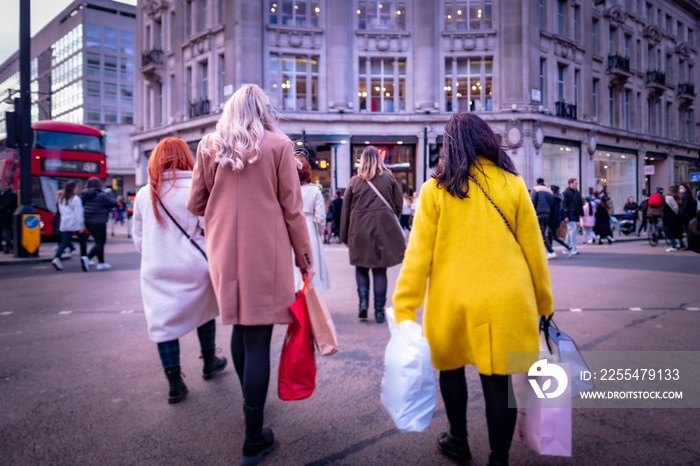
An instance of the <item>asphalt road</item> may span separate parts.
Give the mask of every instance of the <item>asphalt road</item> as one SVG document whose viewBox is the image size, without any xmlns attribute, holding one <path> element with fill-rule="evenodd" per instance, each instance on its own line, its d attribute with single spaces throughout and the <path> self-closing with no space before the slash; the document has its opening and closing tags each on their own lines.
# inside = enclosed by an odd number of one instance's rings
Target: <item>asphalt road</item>
<svg viewBox="0 0 700 466">
<path fill-rule="evenodd" d="M 0 267 L 0 464 L 7 465 L 238 465 L 244 432 L 240 387 L 231 366 L 211 381 L 203 381 L 195 332 L 181 339 L 182 363 L 190 393 L 184 403 L 167 405 L 167 383 L 161 369 L 155 345 L 148 340 L 139 287 L 139 256 L 120 228 L 115 238 L 108 238 L 106 257 L 113 267 L 111 271 L 83 273 L 76 259 L 64 261 L 65 270 L 57 273 L 49 263 Z M 386 325 L 357 321 L 354 276 L 343 245 L 326 246 L 333 288 L 325 293 L 339 333 L 341 352 L 331 357 L 318 357 L 317 390 L 309 400 L 283 403 L 277 396 L 277 371 L 284 328 L 276 328 L 272 339 L 273 371 L 266 410 L 266 425 L 272 427 L 280 445 L 262 464 L 287 465 L 453 464 L 438 452 L 434 440 L 448 425 L 439 395 L 432 423 L 424 434 L 400 434 L 382 409 L 379 398 L 384 349 L 390 337 Z M 700 256 L 690 252 L 669 253 L 641 241 L 609 246 L 582 246 L 580 255 L 570 259 L 560 257 L 550 262 L 558 324 L 586 351 L 700 351 Z M 613 465 L 700 464 L 700 409 L 605 409 L 573 409 L 573 457 L 542 457 L 515 441 L 511 450 L 511 464 Z M 474 464 L 486 464 L 489 449 L 481 388 L 476 370 L 468 368 L 468 426 Z M 230 361 L 230 327 L 218 327 L 217 342 Z M 398 273 L 397 266 L 389 271 L 391 289 Z M 508 273 L 503 270 L 503 287 L 508 286 Z"/>
</svg>

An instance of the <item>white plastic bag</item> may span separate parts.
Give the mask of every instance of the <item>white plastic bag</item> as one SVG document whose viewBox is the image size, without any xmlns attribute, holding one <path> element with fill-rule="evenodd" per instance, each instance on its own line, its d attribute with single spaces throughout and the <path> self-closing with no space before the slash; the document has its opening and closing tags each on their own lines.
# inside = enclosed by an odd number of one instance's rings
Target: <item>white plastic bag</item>
<svg viewBox="0 0 700 466">
<path fill-rule="evenodd" d="M 404 321 L 397 325 L 392 308 L 386 308 L 386 314 L 391 336 L 385 352 L 385 364 L 381 387 L 381 403 L 392 419 L 398 430 L 404 433 L 411 432 L 423 432 L 430 424 L 436 401 L 435 377 L 430 354 L 430 348 L 427 340 L 423 337 L 421 326 L 413 321 Z"/>
</svg>

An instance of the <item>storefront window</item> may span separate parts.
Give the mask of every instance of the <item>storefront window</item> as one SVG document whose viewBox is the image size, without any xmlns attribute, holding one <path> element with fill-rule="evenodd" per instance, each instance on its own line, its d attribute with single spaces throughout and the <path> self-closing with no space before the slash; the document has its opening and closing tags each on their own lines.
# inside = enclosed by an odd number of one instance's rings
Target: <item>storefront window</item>
<svg viewBox="0 0 700 466">
<path fill-rule="evenodd" d="M 405 192 L 408 188 L 415 189 L 415 144 L 371 144 L 377 148 L 387 167 L 392 173 Z M 362 153 L 364 149 L 368 144 L 353 144 L 351 148 L 352 162 L 351 166 L 352 170 L 352 175 L 356 175 L 359 167 L 360 159 Z"/>
<path fill-rule="evenodd" d="M 694 172 L 700 172 L 700 160 L 697 159 L 676 157 L 674 159 L 674 184 L 679 185 L 682 183 L 689 183 L 689 173 Z"/>
<path fill-rule="evenodd" d="M 620 213 L 629 196 L 637 197 L 637 156 L 634 154 L 618 152 L 611 150 L 597 150 L 594 154 L 595 192 L 599 192 L 604 189 L 613 202 L 613 213 Z"/>
<path fill-rule="evenodd" d="M 546 184 L 550 186 L 554 185 L 559 186 L 561 193 L 568 187 L 568 181 L 571 177 L 579 179 L 579 189 L 583 191 L 583 187 L 580 178 L 580 147 L 571 143 L 551 141 L 543 143 L 542 152 L 542 172 L 541 177 L 544 178 Z"/>
</svg>

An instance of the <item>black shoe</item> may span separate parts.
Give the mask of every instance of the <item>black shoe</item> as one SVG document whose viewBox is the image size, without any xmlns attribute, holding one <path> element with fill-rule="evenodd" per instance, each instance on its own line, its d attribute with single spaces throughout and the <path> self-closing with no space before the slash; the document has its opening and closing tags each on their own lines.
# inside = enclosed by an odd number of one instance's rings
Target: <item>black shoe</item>
<svg viewBox="0 0 700 466">
<path fill-rule="evenodd" d="M 253 408 L 244 405 L 244 409 L 246 428 L 246 436 L 243 448 L 242 463 L 245 466 L 249 466 L 256 465 L 262 461 L 264 455 L 275 449 L 276 445 L 273 433 L 270 428 L 263 428 L 263 408 Z"/>
<path fill-rule="evenodd" d="M 489 466 L 508 466 L 508 453 L 506 453 L 491 451 L 489 457 Z"/>
<path fill-rule="evenodd" d="M 188 392 L 188 390 L 182 378 L 180 366 L 176 366 L 165 371 L 170 387 L 168 398 L 168 403 L 173 404 L 178 403 L 183 400 Z"/>
<path fill-rule="evenodd" d="M 369 287 L 358 287 L 357 289 L 359 301 L 359 306 L 358 319 L 366 319 L 368 311 L 369 303 Z"/>
<path fill-rule="evenodd" d="M 383 324 L 385 321 L 385 312 L 384 308 L 386 301 L 386 297 L 380 297 L 374 296 L 375 319 L 378 324 Z"/>
<path fill-rule="evenodd" d="M 214 356 L 212 361 L 207 365 L 207 359 L 205 356 L 205 362 L 203 370 L 203 376 L 204 380 L 208 380 L 212 379 L 215 375 L 224 370 L 227 365 L 227 359 L 224 357 L 219 358 L 219 357 Z"/>
<path fill-rule="evenodd" d="M 467 439 L 458 439 L 445 432 L 438 435 L 437 441 L 439 450 L 445 455 L 462 462 L 469 462 L 472 458 Z"/>
</svg>

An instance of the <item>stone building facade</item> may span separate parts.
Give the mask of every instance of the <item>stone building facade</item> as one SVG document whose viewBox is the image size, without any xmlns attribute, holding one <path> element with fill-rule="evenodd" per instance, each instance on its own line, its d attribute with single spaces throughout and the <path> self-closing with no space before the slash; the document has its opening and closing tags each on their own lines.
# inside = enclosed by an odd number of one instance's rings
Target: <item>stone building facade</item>
<svg viewBox="0 0 700 466">
<path fill-rule="evenodd" d="M 145 183 L 145 160 L 160 139 L 173 134 L 186 140 L 194 150 L 202 135 L 213 130 L 226 99 L 244 83 L 260 84 L 279 108 L 283 130 L 310 153 L 316 182 L 331 190 L 345 185 L 354 172 L 359 154 L 370 143 L 379 147 L 392 171 L 406 189 L 417 188 L 431 175 L 430 155 L 440 148 L 445 122 L 455 110 L 475 111 L 499 133 L 529 186 L 541 175 L 549 183 L 565 187 L 569 177 L 579 178 L 583 193 L 607 189 L 619 211 L 627 196 L 640 196 L 644 190 L 688 180 L 688 172 L 700 171 L 698 160 L 699 138 L 695 100 L 697 38 L 700 5 L 697 1 L 621 0 L 358 0 L 344 1 L 322 0 L 142 0 L 138 6 L 136 43 L 142 54 L 136 81 L 136 156 L 140 161 L 140 183 Z"/>
</svg>

